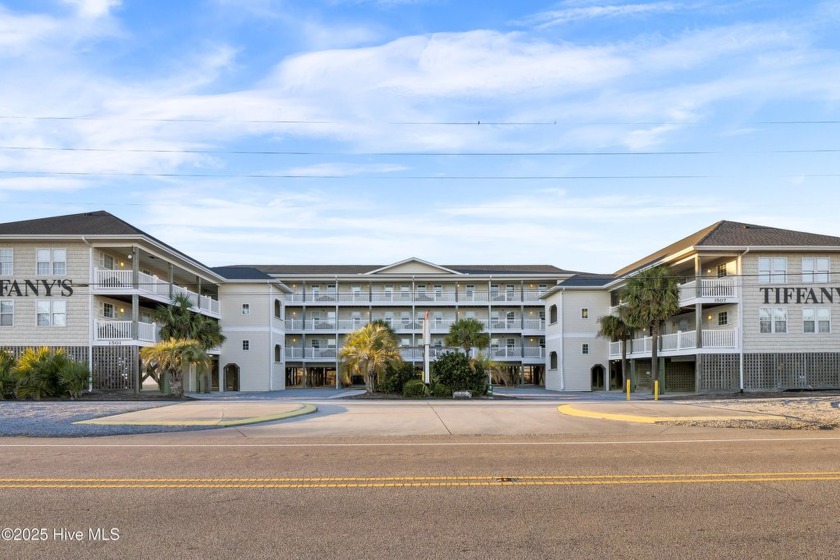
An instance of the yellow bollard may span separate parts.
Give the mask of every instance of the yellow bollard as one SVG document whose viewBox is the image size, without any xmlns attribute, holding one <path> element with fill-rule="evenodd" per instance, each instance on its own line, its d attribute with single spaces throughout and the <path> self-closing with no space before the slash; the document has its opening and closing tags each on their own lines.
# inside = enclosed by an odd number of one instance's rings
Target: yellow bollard
<svg viewBox="0 0 840 560">
<path fill-rule="evenodd" d="M 626 379 L 626 400 L 629 401 L 631 400 L 631 383 L 630 379 Z"/>
<path fill-rule="evenodd" d="M 654 385 L 654 400 L 658 402 L 659 392 L 659 380 L 655 380 Z"/>
</svg>

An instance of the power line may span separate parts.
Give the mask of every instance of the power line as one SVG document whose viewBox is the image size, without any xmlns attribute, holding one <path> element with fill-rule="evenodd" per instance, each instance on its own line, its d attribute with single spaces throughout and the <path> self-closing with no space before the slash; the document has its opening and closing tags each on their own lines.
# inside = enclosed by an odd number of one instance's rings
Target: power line
<svg viewBox="0 0 840 560">
<path fill-rule="evenodd" d="M 269 173 L 249 174 L 174 173 L 120 172 L 110 171 L 94 172 L 19 170 L 0 170 L 0 174 L 7 175 L 120 177 L 240 179 L 303 179 L 336 180 L 358 179 L 371 180 L 437 180 L 441 181 L 478 180 L 515 180 L 520 181 L 537 180 L 676 180 L 709 179 L 744 178 L 738 175 L 561 175 L 513 175 L 507 176 L 493 175 L 344 175 L 288 174 L 273 174 Z M 789 179 L 800 178 L 833 178 L 840 177 L 840 173 L 811 174 L 805 173 L 787 175 L 751 175 L 751 178 L 785 178 Z"/>
<path fill-rule="evenodd" d="M 358 152 L 312 151 L 258 150 L 179 149 L 147 148 L 61 147 L 26 146 L 0 146 L 0 150 L 21 151 L 93 152 L 116 153 L 153 153 L 219 155 L 278 155 L 301 156 L 344 156 L 385 157 L 389 156 L 402 157 L 542 157 L 565 156 L 676 156 L 718 155 L 803 154 L 826 153 L 839 153 L 840 149 L 813 149 L 734 151 L 706 150 L 676 151 L 650 151 L 630 152 L 608 151 L 561 151 L 539 152 Z"/>
<path fill-rule="evenodd" d="M 306 125 L 333 125 L 350 124 L 354 121 L 292 119 L 239 119 L 219 118 L 215 119 L 201 118 L 164 118 L 109 116 L 61 116 L 39 115 L 0 115 L 1 120 L 64 121 L 113 121 L 179 123 L 202 123 L 225 124 L 232 123 L 257 124 Z M 567 126 L 588 126 L 603 125 L 626 126 L 661 126 L 668 125 L 695 126 L 708 124 L 702 121 L 568 121 L 549 119 L 542 121 L 486 121 L 478 120 L 446 121 L 372 121 L 386 125 L 411 126 Z M 740 123 L 744 125 L 833 125 L 840 124 L 840 120 L 764 120 Z M 370 121 L 355 121 L 356 122 L 372 122 Z"/>
</svg>

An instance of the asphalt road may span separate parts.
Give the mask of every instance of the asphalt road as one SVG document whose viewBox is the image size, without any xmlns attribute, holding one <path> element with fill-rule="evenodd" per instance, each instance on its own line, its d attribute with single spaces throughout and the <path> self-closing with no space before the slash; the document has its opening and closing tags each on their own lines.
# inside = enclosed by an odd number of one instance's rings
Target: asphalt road
<svg viewBox="0 0 840 560">
<path fill-rule="evenodd" d="M 837 434 L 633 426 L 573 418 L 569 433 L 509 436 L 287 437 L 263 433 L 251 438 L 235 430 L 66 440 L 0 439 L 0 528 L 43 528 L 47 537 L 43 542 L 0 541 L 0 558 L 717 558 L 837 558 L 840 553 L 840 438 Z"/>
</svg>

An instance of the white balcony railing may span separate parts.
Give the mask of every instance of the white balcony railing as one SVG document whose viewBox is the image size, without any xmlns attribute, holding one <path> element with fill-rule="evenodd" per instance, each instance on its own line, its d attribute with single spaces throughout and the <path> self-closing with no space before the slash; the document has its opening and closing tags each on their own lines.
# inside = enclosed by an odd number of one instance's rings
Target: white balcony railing
<svg viewBox="0 0 840 560">
<path fill-rule="evenodd" d="M 287 296 L 287 302 L 292 303 L 329 303 L 333 302 L 352 303 L 395 303 L 399 304 L 448 303 L 489 303 L 493 304 L 506 303 L 538 302 L 540 297 L 544 292 L 539 290 L 509 291 L 466 290 L 462 287 L 457 290 L 453 289 L 435 290 L 366 290 L 308 293 L 294 293 Z"/>
<path fill-rule="evenodd" d="M 506 347 L 491 347 L 489 350 L 489 354 L 492 359 L 514 359 L 512 358 L 520 359 L 522 356 L 522 347 L 518 346 L 508 346 Z"/>
<path fill-rule="evenodd" d="M 726 329 L 710 329 L 701 331 L 702 341 L 703 350 L 732 349 L 738 348 L 737 327 Z M 663 335 L 660 338 L 659 352 L 664 354 L 686 350 L 697 350 L 696 337 L 696 331 L 687 331 Z M 627 357 L 649 356 L 651 352 L 652 342 L 651 336 L 633 340 L 628 347 Z M 609 356 L 614 359 L 621 357 L 621 342 L 610 342 L 609 347 Z"/>
<path fill-rule="evenodd" d="M 97 319 L 95 327 L 95 336 L 97 341 L 128 341 L 133 340 L 132 331 L 132 321 L 124 321 Z M 153 323 L 148 323 L 138 322 L 138 327 L 137 340 L 145 342 L 157 342 L 159 339 L 159 329 L 157 325 Z"/>
<path fill-rule="evenodd" d="M 203 311 L 216 317 L 220 316 L 220 302 L 208 296 L 198 294 L 179 286 L 173 285 L 156 277 L 142 272 L 138 274 L 137 293 L 152 296 L 159 300 L 168 303 L 177 294 L 185 295 L 191 303 L 194 311 Z M 133 280 L 133 272 L 129 270 L 115 270 L 94 268 L 94 293 L 106 294 L 113 293 L 134 293 Z"/>
<path fill-rule="evenodd" d="M 537 359 L 545 359 L 545 349 L 541 347 L 523 347 L 523 354 L 524 358 Z"/>
<path fill-rule="evenodd" d="M 727 299 L 736 297 L 736 282 L 734 278 L 724 278 L 704 279 L 700 279 L 699 293 L 696 279 L 679 285 L 679 293 L 680 301 L 683 302 L 696 299 L 698 297 L 703 298 L 718 299 L 725 298 Z"/>
</svg>

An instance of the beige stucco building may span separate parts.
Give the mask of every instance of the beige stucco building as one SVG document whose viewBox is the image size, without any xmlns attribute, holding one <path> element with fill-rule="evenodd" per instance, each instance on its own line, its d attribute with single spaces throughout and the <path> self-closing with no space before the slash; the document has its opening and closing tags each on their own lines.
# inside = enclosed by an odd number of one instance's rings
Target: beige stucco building
<svg viewBox="0 0 840 560">
<path fill-rule="evenodd" d="M 490 336 L 489 357 L 504 364 L 517 385 L 532 384 L 560 391 L 620 390 L 621 343 L 598 336 L 598 318 L 618 311 L 624 282 L 654 265 L 667 264 L 679 279 L 680 312 L 663 321 L 658 341 L 639 329 L 627 344 L 628 374 L 640 387 L 648 386 L 652 344 L 657 344 L 666 392 L 840 387 L 840 270 L 840 238 L 725 221 L 710 226 L 609 275 L 580 274 L 548 265 L 441 265 L 414 258 L 387 265 L 244 265 L 210 268 L 110 214 L 102 211 L 0 224 L 0 347 L 17 353 L 29 346 L 60 347 L 92 367 L 91 387 L 106 389 L 137 388 L 140 371 L 139 349 L 159 340 L 159 326 L 154 321 L 155 310 L 180 293 L 191 299 L 193 311 L 219 321 L 227 342 L 210 352 L 214 363 L 210 384 L 213 390 L 268 391 L 299 387 L 338 387 L 338 353 L 348 334 L 373 320 L 384 320 L 396 330 L 403 359 L 420 367 L 423 361 L 422 331 L 429 321 L 432 361 L 445 350 L 444 339 L 454 321 L 470 316 L 482 322 Z M 186 390 L 202 389 L 194 374 L 187 379 Z"/>
</svg>

